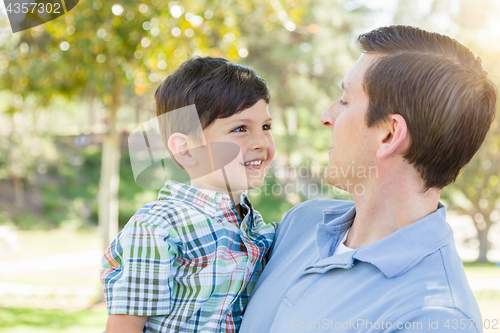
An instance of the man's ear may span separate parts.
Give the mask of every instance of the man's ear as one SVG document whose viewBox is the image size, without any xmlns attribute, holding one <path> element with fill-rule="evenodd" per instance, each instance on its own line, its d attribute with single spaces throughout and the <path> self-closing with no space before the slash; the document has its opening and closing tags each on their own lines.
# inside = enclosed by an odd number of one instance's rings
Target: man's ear
<svg viewBox="0 0 500 333">
<path fill-rule="evenodd" d="M 401 154 L 406 151 L 410 144 L 410 137 L 405 119 L 400 114 L 392 114 L 388 116 L 390 121 L 380 124 L 381 132 L 380 143 L 376 153 L 377 158 L 382 159 L 395 154 Z"/>
<path fill-rule="evenodd" d="M 196 165 L 196 161 L 190 153 L 188 147 L 188 137 L 184 134 L 177 132 L 171 135 L 168 140 L 168 147 L 174 156 L 178 163 L 187 168 L 192 167 Z"/>
</svg>

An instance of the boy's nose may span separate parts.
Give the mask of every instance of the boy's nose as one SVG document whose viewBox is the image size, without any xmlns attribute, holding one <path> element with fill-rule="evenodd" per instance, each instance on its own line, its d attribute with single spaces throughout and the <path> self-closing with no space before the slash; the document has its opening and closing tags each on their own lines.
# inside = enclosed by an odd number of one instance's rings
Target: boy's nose
<svg viewBox="0 0 500 333">
<path fill-rule="evenodd" d="M 253 144 L 251 145 L 251 149 L 258 150 L 264 150 L 268 148 L 269 146 L 269 142 L 266 136 L 263 132 L 262 132 L 255 134 L 255 135 L 252 139 Z"/>
</svg>

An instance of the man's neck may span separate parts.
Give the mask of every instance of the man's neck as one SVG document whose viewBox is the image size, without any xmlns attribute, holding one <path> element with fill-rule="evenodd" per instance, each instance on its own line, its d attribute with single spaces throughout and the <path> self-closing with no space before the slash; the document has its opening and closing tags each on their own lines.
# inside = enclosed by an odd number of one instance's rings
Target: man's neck
<svg viewBox="0 0 500 333">
<path fill-rule="evenodd" d="M 437 210 L 440 191 L 434 187 L 423 193 L 417 183 L 417 180 L 405 179 L 395 179 L 392 177 L 390 181 L 384 182 L 376 181 L 366 185 L 365 194 L 361 196 L 354 196 L 354 200 L 356 209 L 356 214 L 347 239 L 344 244 L 351 248 L 357 248 L 365 246 L 383 238 L 400 229 L 415 222 Z"/>
</svg>

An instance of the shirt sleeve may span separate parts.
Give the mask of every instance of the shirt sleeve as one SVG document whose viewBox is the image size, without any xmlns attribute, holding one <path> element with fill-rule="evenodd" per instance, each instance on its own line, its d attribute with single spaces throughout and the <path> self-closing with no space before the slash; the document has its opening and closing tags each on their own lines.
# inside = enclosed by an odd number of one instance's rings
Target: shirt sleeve
<svg viewBox="0 0 500 333">
<path fill-rule="evenodd" d="M 166 230 L 152 223 L 148 223 L 141 220 L 142 214 L 131 219 L 107 250 L 102 259 L 101 281 L 107 304 L 108 314 L 123 314 L 148 316 L 165 315 L 169 314 L 171 307 L 171 293 L 173 281 L 172 272 L 172 266 L 178 252 L 177 247 Z"/>
<path fill-rule="evenodd" d="M 386 333 L 401 332 L 409 333 L 424 332 L 438 332 L 443 333 L 447 332 L 474 333 L 482 333 L 483 331 L 481 326 L 482 318 L 470 318 L 461 311 L 455 308 L 437 306 L 433 307 L 427 307 L 411 310 L 392 323 L 386 323 Z M 388 326 L 392 326 L 390 329 Z"/>
</svg>

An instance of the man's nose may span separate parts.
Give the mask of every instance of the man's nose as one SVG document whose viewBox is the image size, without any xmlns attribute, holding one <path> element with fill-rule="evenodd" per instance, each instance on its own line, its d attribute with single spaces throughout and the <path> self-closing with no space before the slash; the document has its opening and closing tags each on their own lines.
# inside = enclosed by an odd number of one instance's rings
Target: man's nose
<svg viewBox="0 0 500 333">
<path fill-rule="evenodd" d="M 334 110 L 334 106 L 335 102 L 334 102 L 324 111 L 320 119 L 321 123 L 325 126 L 332 129 L 333 131 L 333 127 L 335 122 L 336 116 Z"/>
</svg>

